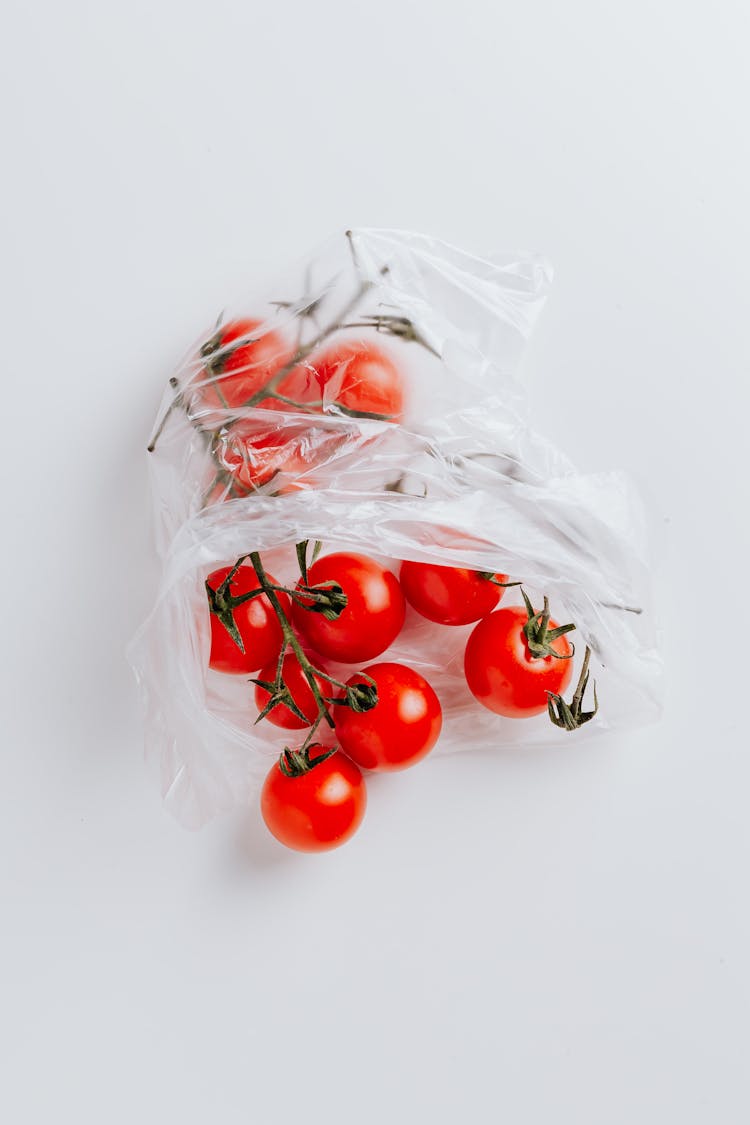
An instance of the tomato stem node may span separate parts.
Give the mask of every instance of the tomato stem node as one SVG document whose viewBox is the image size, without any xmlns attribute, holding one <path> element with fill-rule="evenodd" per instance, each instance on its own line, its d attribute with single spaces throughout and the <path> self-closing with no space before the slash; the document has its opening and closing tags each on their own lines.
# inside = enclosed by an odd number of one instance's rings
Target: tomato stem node
<svg viewBox="0 0 750 1125">
<path fill-rule="evenodd" d="M 337 748 L 326 749 L 319 743 L 309 743 L 298 750 L 284 749 L 279 758 L 279 768 L 284 775 L 291 778 L 302 776 L 329 758 L 335 753 Z M 312 757 L 310 751 L 317 747 L 321 747 L 321 753 Z"/>
</svg>

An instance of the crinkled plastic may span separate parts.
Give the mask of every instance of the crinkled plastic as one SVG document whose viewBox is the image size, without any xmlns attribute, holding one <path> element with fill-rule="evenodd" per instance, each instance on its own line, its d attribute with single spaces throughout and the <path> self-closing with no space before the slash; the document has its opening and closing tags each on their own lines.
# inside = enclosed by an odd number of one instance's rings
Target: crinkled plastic
<svg viewBox="0 0 750 1125">
<path fill-rule="evenodd" d="M 404 630 L 381 659 L 399 660 L 421 670 L 441 698 L 445 722 L 435 754 L 473 748 L 498 753 L 507 745 L 559 744 L 651 720 L 660 712 L 660 666 L 652 614 L 645 524 L 639 498 L 620 473 L 578 474 L 566 457 L 529 428 L 517 366 L 551 279 L 547 263 L 530 255 L 471 256 L 432 238 L 401 232 L 364 230 L 336 236 L 254 299 L 225 311 L 218 326 L 208 327 L 177 369 L 162 403 L 151 460 L 157 545 L 164 567 L 156 605 L 129 650 L 144 704 L 147 752 L 159 765 L 165 803 L 184 825 L 197 827 L 219 812 L 251 801 L 290 733 L 256 720 L 252 687 L 243 676 L 225 676 L 208 668 L 209 620 L 204 581 L 211 571 L 255 549 L 280 581 L 292 585 L 299 575 L 294 544 L 303 539 L 322 540 L 325 550 L 359 550 L 394 568 L 405 559 L 507 573 L 520 580 L 536 605 L 547 594 L 556 620 L 575 621 L 579 656 L 588 643 L 601 706 L 595 719 L 576 733 L 556 729 L 545 715 L 521 720 L 500 718 L 476 703 L 463 676 L 463 650 L 472 627 L 436 626 L 409 609 Z M 320 352 L 352 343 L 385 352 L 404 383 L 400 419 L 357 416 L 341 377 L 316 382 Z M 252 405 L 235 402 L 237 358 L 230 381 L 222 353 L 237 357 L 246 339 L 253 341 L 246 376 Z M 253 327 L 222 352 L 222 333 L 242 319 Z M 288 380 L 293 358 L 295 405 L 268 396 Z M 508 590 L 503 605 L 521 600 L 516 590 Z M 354 668 L 332 665 L 346 677 Z"/>
</svg>

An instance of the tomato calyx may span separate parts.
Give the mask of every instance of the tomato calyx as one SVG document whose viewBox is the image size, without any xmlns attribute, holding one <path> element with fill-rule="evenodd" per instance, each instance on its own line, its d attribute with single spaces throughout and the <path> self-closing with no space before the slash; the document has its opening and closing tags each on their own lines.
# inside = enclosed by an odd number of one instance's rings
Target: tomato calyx
<svg viewBox="0 0 750 1125">
<path fill-rule="evenodd" d="M 294 590 L 287 591 L 296 603 L 308 611 L 321 613 L 328 621 L 336 620 L 349 602 L 341 586 L 334 582 L 323 582 L 310 587 L 308 576 L 308 567 L 314 563 L 319 555 L 323 544 L 318 540 L 314 541 L 311 559 L 308 564 L 308 551 L 310 539 L 296 543 L 296 551 L 301 577 L 301 585 Z"/>
<path fill-rule="evenodd" d="M 338 747 L 323 748 L 321 743 L 312 743 L 303 745 L 299 750 L 284 749 L 280 755 L 278 764 L 281 772 L 289 778 L 296 778 L 304 775 L 337 753 Z M 320 747 L 322 753 L 312 756 L 310 752 Z"/>
<path fill-rule="evenodd" d="M 545 594 L 543 607 L 542 611 L 536 611 L 522 586 L 521 591 L 529 619 L 523 627 L 523 631 L 530 654 L 533 658 L 542 659 L 551 656 L 557 659 L 565 660 L 573 658 L 575 647 L 571 645 L 571 652 L 566 654 L 558 652 L 552 645 L 555 640 L 576 628 L 573 623 L 549 629 L 550 618 L 549 601 Z"/>
<path fill-rule="evenodd" d="M 269 693 L 269 698 L 255 720 L 255 725 L 265 718 L 274 708 L 280 705 L 287 707 L 291 712 L 305 724 L 309 724 L 309 719 L 295 701 L 289 688 L 281 676 L 277 674 L 277 678 L 273 682 L 251 677 L 249 682 L 263 689 Z M 279 664 L 283 664 L 283 653 Z"/>
<path fill-rule="evenodd" d="M 234 610 L 246 602 L 263 594 L 264 590 L 260 588 L 234 597 L 230 592 L 230 585 L 237 572 L 247 556 L 242 556 L 234 565 L 221 584 L 215 590 L 206 580 L 205 585 L 210 611 L 219 620 L 241 652 L 245 654 L 245 647 L 234 617 Z"/>
<path fill-rule="evenodd" d="M 348 602 L 347 596 L 340 585 L 334 582 L 326 582 L 314 586 L 300 585 L 291 595 L 298 604 L 307 611 L 322 614 L 326 620 L 332 621 L 340 617 Z"/>
<path fill-rule="evenodd" d="M 583 711 L 583 699 L 589 680 L 589 665 L 591 650 L 587 645 L 579 680 L 570 704 L 565 701 L 561 695 L 548 692 L 548 711 L 549 717 L 553 724 L 563 729 L 570 731 L 576 730 L 595 716 L 599 708 L 595 680 L 593 684 L 593 711 Z"/>
<path fill-rule="evenodd" d="M 364 713 L 374 708 L 378 701 L 378 693 L 377 686 L 373 678 L 363 673 L 359 673 L 362 677 L 368 679 L 368 683 L 344 685 L 344 696 L 335 700 L 337 704 L 349 707 L 354 713 Z"/>
</svg>

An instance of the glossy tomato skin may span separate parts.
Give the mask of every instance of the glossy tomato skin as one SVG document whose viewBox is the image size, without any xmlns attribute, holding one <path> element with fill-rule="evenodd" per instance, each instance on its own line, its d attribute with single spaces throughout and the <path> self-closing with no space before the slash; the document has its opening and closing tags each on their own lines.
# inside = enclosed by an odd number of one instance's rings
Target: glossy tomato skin
<svg viewBox="0 0 750 1125">
<path fill-rule="evenodd" d="M 347 604 L 337 619 L 332 621 L 295 603 L 292 612 L 295 627 L 309 645 L 324 656 L 346 663 L 357 663 L 377 657 L 395 640 L 403 625 L 405 614 L 405 604 L 400 585 L 395 575 L 367 556 L 342 552 L 321 557 L 308 571 L 309 586 L 330 582 L 337 583 L 346 594 Z"/>
<path fill-rule="evenodd" d="M 338 343 L 309 359 L 306 366 L 313 371 L 315 382 L 308 382 L 308 394 L 313 395 L 316 383 L 318 396 L 327 406 L 336 404 L 348 411 L 382 416 L 395 421 L 401 420 L 404 408 L 404 386 L 402 374 L 390 355 L 380 346 L 366 340 L 351 340 Z"/>
<path fill-rule="evenodd" d="M 265 721 L 286 729 L 303 729 L 310 726 L 318 716 L 318 706 L 313 692 L 296 656 L 292 651 L 284 655 L 282 674 L 284 682 L 297 706 L 307 718 L 306 723 L 286 705 L 279 703 L 265 716 Z M 277 661 L 273 661 L 263 668 L 257 678 L 272 683 L 276 680 Z M 265 707 L 270 697 L 269 692 L 256 684 L 255 691 L 255 704 L 260 712 Z M 316 676 L 315 681 L 322 697 L 331 696 L 332 687 L 323 679 Z M 327 671 L 316 658 L 312 663 L 323 672 Z"/>
<path fill-rule="evenodd" d="M 528 618 L 526 611 L 518 606 L 499 609 L 479 622 L 469 637 L 465 653 L 465 673 L 468 686 L 477 700 L 490 710 L 505 717 L 519 718 L 532 716 L 547 711 L 547 692 L 562 693 L 568 686 L 572 673 L 572 660 L 550 657 L 532 658 L 523 630 Z M 553 643 L 553 648 L 564 657 L 571 655 L 573 650 L 564 634 Z M 557 628 L 555 621 L 550 621 L 549 629 Z"/>
<path fill-rule="evenodd" d="M 358 766 L 338 750 L 301 776 L 287 777 L 276 762 L 268 773 L 261 793 L 261 810 L 264 821 L 271 832 L 281 843 L 292 849 L 305 852 L 316 852 L 334 849 L 349 840 L 362 822 L 367 802 L 365 781 Z"/>
<path fill-rule="evenodd" d="M 338 706 L 335 710 L 336 733 L 342 750 L 362 768 L 375 771 L 393 771 L 407 768 L 424 758 L 437 742 L 442 726 L 442 710 L 438 697 L 428 682 L 416 670 L 395 662 L 382 662 L 368 667 L 348 680 L 347 687 L 375 680 L 378 696 L 376 707 L 364 712 L 357 712 L 346 706 Z"/>
<path fill-rule="evenodd" d="M 214 670 L 231 674 L 247 674 L 256 672 L 280 653 L 283 636 L 282 631 L 273 608 L 267 597 L 263 594 L 240 605 L 234 612 L 234 619 L 243 641 L 245 652 L 241 651 L 216 615 L 210 614 L 211 643 L 209 665 Z M 253 566 L 241 565 L 230 585 L 230 593 L 236 597 L 258 588 L 259 584 Z M 217 590 L 230 572 L 231 567 L 223 567 L 212 572 L 207 580 L 212 589 Z M 289 597 L 282 593 L 278 593 L 279 601 L 286 616 L 290 614 Z M 276 579 L 268 575 L 271 584 L 278 584 Z"/>
<path fill-rule="evenodd" d="M 423 616 L 436 623 L 455 626 L 468 624 L 477 621 L 491 613 L 502 597 L 504 590 L 477 571 L 459 568 L 405 561 L 401 566 L 400 581 L 406 599 L 413 608 Z M 495 574 L 494 578 L 501 582 L 508 582 L 507 575 Z"/>
<path fill-rule="evenodd" d="M 206 358 L 206 364 L 199 374 L 199 385 L 196 395 L 197 404 L 204 410 L 238 410 L 290 362 L 294 351 L 280 331 L 265 328 L 260 320 L 244 318 L 228 322 L 219 329 L 211 342 L 216 350 Z M 269 400 L 263 400 L 256 405 L 265 406 Z"/>
</svg>

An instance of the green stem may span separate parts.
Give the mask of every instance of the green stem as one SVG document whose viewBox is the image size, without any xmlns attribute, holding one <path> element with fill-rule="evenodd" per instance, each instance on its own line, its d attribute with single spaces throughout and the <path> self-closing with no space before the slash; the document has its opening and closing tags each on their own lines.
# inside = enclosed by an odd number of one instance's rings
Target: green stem
<svg viewBox="0 0 750 1125">
<path fill-rule="evenodd" d="M 568 731 L 576 730 L 596 716 L 599 706 L 595 681 L 593 687 L 593 709 L 589 711 L 583 711 L 583 699 L 589 680 L 589 666 L 591 651 L 587 644 L 578 683 L 569 705 L 559 693 L 547 693 L 548 716 L 554 725 Z"/>
<path fill-rule="evenodd" d="M 306 586 L 299 589 L 286 587 L 269 583 L 268 588 L 262 587 L 235 597 L 231 597 L 226 599 L 232 609 L 260 596 L 269 588 L 279 593 L 283 593 L 290 597 L 295 603 L 306 608 L 309 602 L 330 603 L 330 593 L 324 589 L 318 590 Z"/>
<path fill-rule="evenodd" d="M 300 748 L 300 753 L 304 754 L 312 743 L 318 727 L 327 711 L 318 715 L 318 716 L 310 728 L 302 746 Z"/>
<path fill-rule="evenodd" d="M 360 283 L 356 291 L 339 315 L 336 320 L 322 329 L 307 343 L 298 347 L 294 355 L 288 363 L 277 372 L 266 385 L 258 390 L 243 404 L 243 408 L 250 408 L 267 397 L 271 397 L 281 382 L 288 374 L 314 351 L 334 332 L 342 327 L 345 320 L 351 313 L 367 292 L 371 289 L 373 284 L 370 280 L 364 279 Z"/>
<path fill-rule="evenodd" d="M 244 557 L 250 559 L 261 587 L 275 611 L 284 639 L 284 649 L 289 648 L 293 651 L 309 685 L 318 707 L 318 716 L 315 726 L 323 719 L 333 728 L 334 722 L 327 710 L 327 706 L 315 678 L 317 670 L 311 663 L 301 646 L 278 598 L 276 589 L 268 579 L 259 552 L 255 551 Z"/>
<path fill-rule="evenodd" d="M 169 380 L 169 385 L 175 393 L 147 447 L 149 453 L 154 452 L 157 443 L 162 434 L 166 424 L 176 406 L 184 407 L 183 395 L 176 377 L 172 376 Z"/>
</svg>

